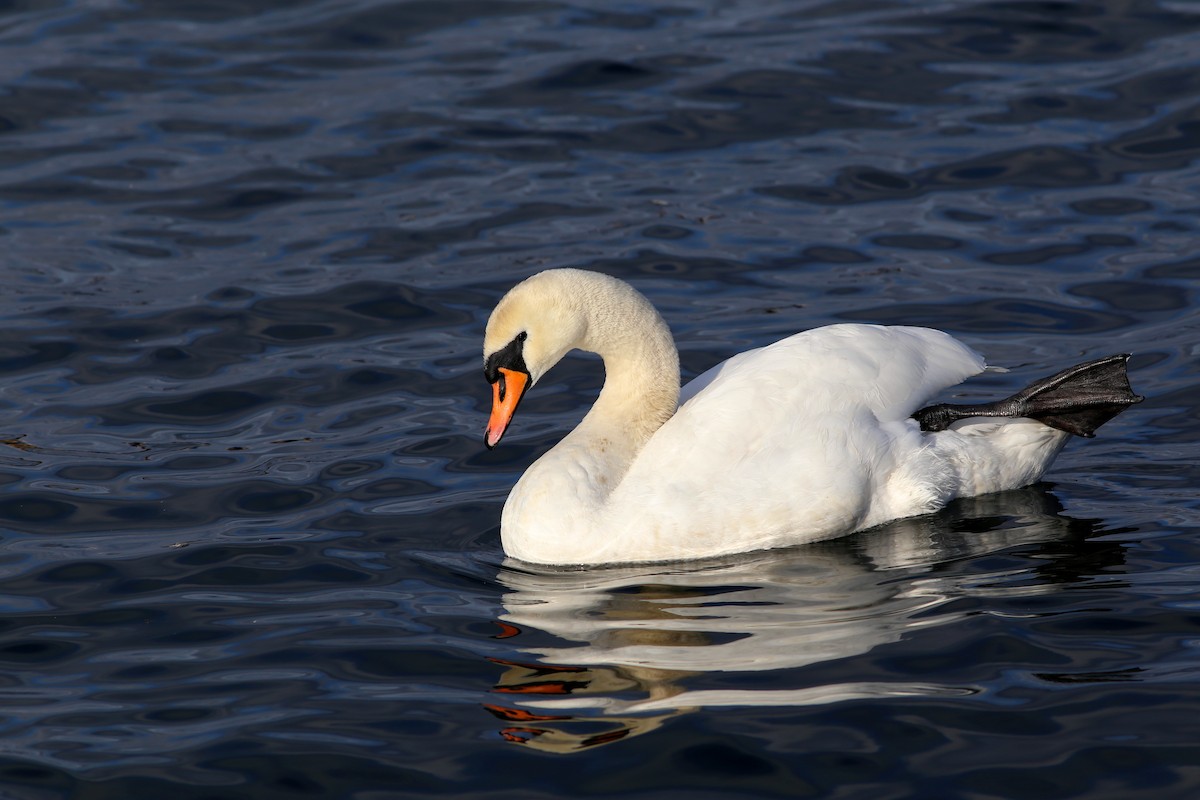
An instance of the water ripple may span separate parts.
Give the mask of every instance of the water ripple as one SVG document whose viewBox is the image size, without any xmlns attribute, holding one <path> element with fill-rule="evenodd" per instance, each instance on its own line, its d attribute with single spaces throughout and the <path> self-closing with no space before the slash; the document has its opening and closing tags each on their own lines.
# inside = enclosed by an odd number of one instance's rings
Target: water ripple
<svg viewBox="0 0 1200 800">
<path fill-rule="evenodd" d="M 15 4 L 0 31 L 7 64 L 0 113 L 0 202 L 5 203 L 0 344 L 0 667 L 0 795 L 19 797 L 438 797 L 907 797 L 1012 796 L 1192 798 L 1195 794 L 1192 685 L 1196 674 L 1197 442 L 1196 190 L 1200 185 L 1200 17 L 1187 4 L 1159 2 L 741 2 L 655 6 L 528 2 L 191 3 Z M 1148 399 L 1060 457 L 1046 483 L 816 547 L 682 567 L 544 574 L 504 563 L 497 535 L 502 500 L 522 468 L 578 421 L 603 379 L 595 359 L 569 359 L 541 382 L 500 451 L 480 447 L 488 393 L 479 372 L 486 312 L 515 280 L 548 266 L 584 266 L 634 281 L 663 312 L 679 341 L 684 375 L 806 327 L 847 320 L 945 327 L 1012 372 L 989 373 L 957 394 L 992 398 L 1089 356 L 1130 351 L 1134 384 Z"/>
</svg>

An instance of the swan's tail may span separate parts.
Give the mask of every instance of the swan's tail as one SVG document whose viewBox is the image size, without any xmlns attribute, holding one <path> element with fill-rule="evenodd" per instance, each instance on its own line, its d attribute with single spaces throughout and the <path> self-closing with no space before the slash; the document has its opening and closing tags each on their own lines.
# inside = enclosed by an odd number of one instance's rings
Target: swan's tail
<svg viewBox="0 0 1200 800">
<path fill-rule="evenodd" d="M 979 405 L 938 404 L 921 409 L 913 414 L 923 431 L 943 431 L 957 420 L 974 417 L 1025 417 L 1037 420 L 1051 427 L 1087 438 L 1095 436 L 1095 430 L 1131 405 L 1143 401 L 1143 397 L 1133 393 L 1125 369 L 1130 354 L 1117 354 L 1075 366 L 1036 382 L 1005 400 Z"/>
</svg>

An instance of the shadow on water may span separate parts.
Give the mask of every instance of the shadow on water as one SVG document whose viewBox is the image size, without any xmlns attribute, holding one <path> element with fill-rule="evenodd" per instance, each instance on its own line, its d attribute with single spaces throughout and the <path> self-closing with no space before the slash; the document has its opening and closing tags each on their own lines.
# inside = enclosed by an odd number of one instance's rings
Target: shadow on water
<svg viewBox="0 0 1200 800">
<path fill-rule="evenodd" d="M 707 708 L 810 706 L 854 700 L 881 702 L 900 697 L 969 697 L 987 692 L 986 685 L 897 680 L 901 675 L 881 671 L 877 680 L 839 681 L 837 661 L 864 657 L 907 638 L 937 636 L 936 629 L 979 613 L 982 595 L 990 600 L 1046 596 L 1122 564 L 1121 545 L 1093 541 L 1097 523 L 1064 516 L 1056 498 L 1041 486 L 958 502 L 941 514 L 893 523 L 846 540 L 705 563 L 564 572 L 531 572 L 512 562 L 498 576 L 508 591 L 503 596 L 502 633 L 527 659 L 497 661 L 505 670 L 494 689 L 498 699 L 486 707 L 507 725 L 501 731 L 507 740 L 550 752 L 571 752 L 648 733 L 675 718 Z M 800 686 L 791 686 L 779 676 L 793 675 Z M 696 677 L 716 673 L 699 688 Z M 813 674 L 827 680 L 813 684 Z"/>
</svg>

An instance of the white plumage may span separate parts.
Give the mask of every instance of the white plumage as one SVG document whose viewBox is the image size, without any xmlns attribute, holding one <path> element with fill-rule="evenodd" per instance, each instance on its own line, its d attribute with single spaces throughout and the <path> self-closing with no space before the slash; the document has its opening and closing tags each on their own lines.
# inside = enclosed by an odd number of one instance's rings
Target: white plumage
<svg viewBox="0 0 1200 800">
<path fill-rule="evenodd" d="M 983 357 L 945 333 L 924 328 L 840 325 L 818 328 L 730 358 L 679 389 L 678 356 L 666 324 L 643 296 L 618 279 L 579 270 L 550 270 L 524 281 L 505 296 L 489 320 L 484 350 L 497 402 L 488 431 L 489 447 L 500 440 L 520 395 L 571 349 L 578 348 L 601 354 L 607 377 L 598 400 L 580 425 L 528 469 L 510 494 L 502 515 L 504 550 L 513 558 L 545 565 L 582 565 L 691 559 L 813 542 L 938 509 L 954 498 L 1013 488 L 1038 480 L 1069 435 L 1031 419 L 974 418 L 937 433 L 923 432 L 911 415 L 938 392 L 984 370 Z"/>
</svg>

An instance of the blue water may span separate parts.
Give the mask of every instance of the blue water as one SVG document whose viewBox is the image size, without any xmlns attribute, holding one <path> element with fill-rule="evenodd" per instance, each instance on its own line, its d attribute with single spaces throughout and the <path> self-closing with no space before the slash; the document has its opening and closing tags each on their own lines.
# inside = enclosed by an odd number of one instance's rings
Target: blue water
<svg viewBox="0 0 1200 800">
<path fill-rule="evenodd" d="M 39 800 L 339 798 L 720 798 L 1188 800 L 1200 794 L 1200 5 L 1183 2 L 539 2 L 216 2 L 24 0 L 0 8 L 0 420 L 0 799 Z M 1043 483 L 817 546 L 687 566 L 540 574 L 504 562 L 497 529 L 503 498 L 521 471 L 581 417 L 602 381 L 595 359 L 569 358 L 537 386 L 499 450 L 481 446 L 489 393 L 481 373 L 481 330 L 492 305 L 512 283 L 546 266 L 597 268 L 635 282 L 667 316 L 690 376 L 739 351 L 811 326 L 847 320 L 943 327 L 1013 371 L 977 379 L 958 396 L 991 399 L 1088 357 L 1130 351 L 1133 386 L 1148 399 L 1065 451 Z"/>
</svg>

